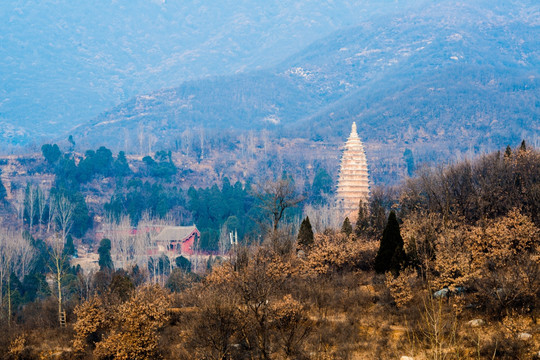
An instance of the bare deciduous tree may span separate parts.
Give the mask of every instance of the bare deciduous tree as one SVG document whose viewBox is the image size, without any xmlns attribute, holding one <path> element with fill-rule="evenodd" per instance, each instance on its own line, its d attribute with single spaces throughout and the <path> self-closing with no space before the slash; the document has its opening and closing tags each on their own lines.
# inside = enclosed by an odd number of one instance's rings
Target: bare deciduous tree
<svg viewBox="0 0 540 360">
<path fill-rule="evenodd" d="M 21 235 L 20 231 L 16 231 L 5 228 L 0 228 L 0 288 L 3 288 L 4 278 L 6 282 L 6 287 L 8 318 L 8 324 L 11 324 L 12 312 L 12 300 L 11 277 L 12 272 L 21 280 L 28 272 L 28 266 L 34 254 L 34 250 L 27 240 Z M 3 300 L 0 293 L 0 305 L 2 305 Z"/>
<path fill-rule="evenodd" d="M 55 218 L 61 235 L 62 241 L 65 243 L 66 238 L 70 231 L 73 223 L 73 219 L 74 205 L 69 199 L 62 195 L 58 200 L 56 208 L 57 210 Z"/>
<path fill-rule="evenodd" d="M 104 237 L 111 240 L 111 255 L 116 268 L 118 269 L 122 268 L 127 269 L 132 265 L 135 258 L 134 249 L 135 235 L 131 233 L 131 222 L 128 216 L 122 216 L 117 223 L 113 218 L 109 218 L 103 225 Z"/>
<path fill-rule="evenodd" d="M 47 223 L 47 233 L 49 233 L 51 229 L 51 225 L 53 225 L 53 222 L 56 217 L 57 208 L 56 203 L 56 202 L 53 196 L 49 196 L 49 207 Z"/>
<path fill-rule="evenodd" d="M 32 232 L 34 222 L 34 218 L 36 214 L 37 210 L 37 186 L 29 184 L 26 191 L 25 202 L 26 211 L 28 215 L 29 225 L 29 231 Z"/>
<path fill-rule="evenodd" d="M 182 132 L 181 137 L 182 149 L 185 155 L 189 155 L 190 152 L 192 147 L 193 135 L 190 130 L 189 128 Z"/>
<path fill-rule="evenodd" d="M 65 242 L 65 238 L 63 239 L 56 234 L 50 238 L 48 242 L 51 260 L 49 267 L 54 276 L 54 280 L 57 286 L 58 315 L 60 327 L 65 319 L 64 314 L 62 308 L 62 286 L 65 274 L 66 263 L 68 262 L 69 255 L 65 254 L 64 249 Z"/>
<path fill-rule="evenodd" d="M 25 195 L 23 190 L 21 189 L 20 189 L 16 191 L 14 198 L 14 205 L 16 209 L 19 220 L 22 222 L 24 214 L 24 201 Z"/>
<path fill-rule="evenodd" d="M 205 139 L 204 128 L 201 127 L 200 130 L 199 134 L 200 144 L 201 155 L 200 158 L 202 161 L 204 158 L 204 151 Z"/>
<path fill-rule="evenodd" d="M 37 201 L 38 211 L 39 231 L 40 235 L 42 232 L 42 228 L 44 217 L 46 206 L 46 200 L 47 196 L 44 190 L 39 187 L 37 189 Z"/>
<path fill-rule="evenodd" d="M 326 229 L 338 229 L 341 225 L 342 220 L 341 219 L 343 212 L 340 208 L 332 204 L 319 206 L 309 204 L 304 207 L 304 219 L 307 215 L 312 223 L 313 229 L 315 233 L 322 233 Z"/>
<path fill-rule="evenodd" d="M 273 181 L 269 180 L 260 185 L 255 195 L 256 195 L 261 202 L 262 209 L 270 214 L 272 219 L 273 232 L 277 231 L 279 224 L 283 217 L 286 209 L 295 206 L 303 200 L 303 197 L 296 194 L 296 190 L 292 181 L 288 178 Z"/>
</svg>

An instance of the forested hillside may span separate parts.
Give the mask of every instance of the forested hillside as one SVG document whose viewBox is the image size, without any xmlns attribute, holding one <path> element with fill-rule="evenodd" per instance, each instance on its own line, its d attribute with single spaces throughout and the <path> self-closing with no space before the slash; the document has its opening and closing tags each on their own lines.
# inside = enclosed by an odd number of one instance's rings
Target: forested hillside
<svg viewBox="0 0 540 360">
<path fill-rule="evenodd" d="M 411 6 L 417 6 L 417 1 L 404 4 L 391 1 L 355 1 L 341 0 L 325 3 L 300 0 L 285 4 L 279 1 L 254 2 L 250 1 L 191 2 L 150 0 L 120 1 L 102 1 L 98 3 L 47 0 L 36 2 L 13 0 L 0 3 L 0 125 L 0 139 L 4 148 L 8 145 L 47 141 L 52 137 L 94 117 L 103 111 L 134 96 L 164 88 L 171 88 L 185 81 L 219 75 L 227 75 L 273 66 L 313 41 L 338 29 L 361 22 L 377 13 L 392 12 Z"/>
<path fill-rule="evenodd" d="M 399 163 L 405 149 L 411 150 L 416 161 L 425 162 L 456 158 L 491 150 L 526 139 L 533 144 L 538 142 L 540 44 L 536 35 L 539 25 L 534 14 L 539 14 L 538 5 L 530 2 L 490 2 L 458 3 L 451 1 L 433 3 L 419 9 L 392 16 L 373 16 L 364 24 L 339 31 L 299 52 L 274 68 L 245 74 L 186 82 L 179 87 L 139 96 L 104 113 L 91 122 L 72 130 L 75 138 L 86 146 L 103 141 L 135 152 L 144 152 L 145 145 L 139 141 L 140 133 L 150 133 L 160 140 L 154 146 L 166 149 L 185 142 L 186 132 L 204 129 L 225 129 L 239 131 L 267 129 L 272 137 L 302 138 L 341 144 L 353 120 L 358 123 L 361 138 L 367 143 L 368 158 L 375 167 Z"/>
<path fill-rule="evenodd" d="M 113 0 L 83 3 L 74 0 L 12 1 L 0 3 L 0 342 L 0 360 L 68 359 L 93 360 L 279 360 L 379 359 L 383 360 L 540 359 L 540 5 L 537 0 L 429 0 L 237 1 Z M 366 153 L 369 181 L 349 179 L 348 174 L 367 175 L 362 145 L 355 143 L 357 129 Z M 354 212 L 339 195 L 363 193 Z"/>
<path fill-rule="evenodd" d="M 145 252 L 145 261 L 128 266 L 118 258 L 118 236 L 93 241 L 99 258 L 99 271 L 87 272 L 80 265 L 77 252 L 86 247 L 62 220 L 66 204 L 72 203 L 70 191 L 78 191 L 96 178 L 116 177 L 117 183 L 134 176 L 154 184 L 139 185 L 138 193 L 166 185 L 179 169 L 172 166 L 167 153 L 159 153 L 130 170 L 122 153 L 115 157 L 105 148 L 87 152 L 75 165 L 52 144 L 44 148 L 45 162 L 34 161 L 33 168 L 52 167 L 56 169 L 54 201 L 46 203 L 44 216 L 31 217 L 33 207 L 40 209 L 41 195 L 34 204 L 31 195 L 36 188 L 28 185 L 20 226 L 3 224 L 0 233 L 0 269 L 2 312 L 0 351 L 5 359 L 36 359 L 46 357 L 92 359 L 198 359 L 202 358 L 311 359 L 333 358 L 348 359 L 369 358 L 394 359 L 406 356 L 423 359 L 534 359 L 540 347 L 540 331 L 537 324 L 540 296 L 539 229 L 540 187 L 540 152 L 525 143 L 451 165 L 426 168 L 397 188 L 374 189 L 369 204 L 361 204 L 356 221 L 320 230 L 310 224 L 317 217 L 324 216 L 324 207 L 304 218 L 298 231 L 289 219 L 273 217 L 273 205 L 309 207 L 301 202 L 320 203 L 322 194 L 305 199 L 290 192 L 291 180 L 286 175 L 248 193 L 240 184 L 188 190 L 189 207 L 202 226 L 212 228 L 212 221 L 227 219 L 221 232 L 234 227 L 243 232 L 242 216 L 252 205 L 270 226 L 251 230 L 259 236 L 241 236 L 238 243 L 225 241 L 216 256 L 180 256 L 173 258 Z M 145 240 L 138 234 L 151 220 L 146 214 L 132 236 Z M 312 187 L 323 191 L 325 174 L 318 173 Z M 125 226 L 122 216 L 109 225 Z M 53 222 L 44 221 L 54 208 Z M 8 212 L 13 210 L 4 202 L 2 210 Z M 59 170 L 71 167 L 68 173 Z"/>
</svg>

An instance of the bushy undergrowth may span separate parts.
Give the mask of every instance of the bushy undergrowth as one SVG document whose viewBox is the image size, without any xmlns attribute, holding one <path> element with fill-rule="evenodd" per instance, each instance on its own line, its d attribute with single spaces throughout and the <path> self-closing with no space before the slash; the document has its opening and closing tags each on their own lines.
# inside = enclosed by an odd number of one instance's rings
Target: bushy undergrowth
<svg viewBox="0 0 540 360">
<path fill-rule="evenodd" d="M 375 260 L 380 244 L 373 231 L 356 230 L 348 233 L 329 230 L 315 235 L 312 242 L 295 245 L 280 238 L 277 232 L 260 245 L 233 248 L 228 259 L 221 259 L 200 276 L 187 275 L 178 267 L 165 286 L 138 284 L 136 272 L 98 273 L 93 277 L 77 306 L 68 307 L 68 327 L 57 330 L 54 299 L 28 304 L 17 313 L 16 319 L 1 325 L 0 350 L 6 359 L 38 359 L 57 354 L 57 358 L 112 359 L 318 359 L 393 359 L 409 355 L 417 359 L 529 359 L 540 350 L 538 319 L 540 311 L 540 231 L 527 196 L 518 201 L 504 200 L 505 207 L 479 218 L 464 211 L 471 203 L 460 203 L 461 195 L 446 198 L 450 208 L 432 207 L 419 199 L 413 207 L 409 194 L 398 225 L 392 224 L 404 240 L 392 250 L 402 252 L 398 266 L 385 273 L 374 272 Z M 523 149 L 506 155 L 491 155 L 474 164 L 473 169 L 490 159 L 494 161 L 521 162 L 520 157 L 539 157 L 535 151 Z M 416 183 L 419 197 L 443 196 L 435 188 L 429 196 L 425 187 L 432 182 Z M 520 183 L 530 183 L 533 188 L 539 184 L 534 175 L 521 172 Z M 126 286 L 119 287 L 112 279 L 120 277 Z"/>
</svg>

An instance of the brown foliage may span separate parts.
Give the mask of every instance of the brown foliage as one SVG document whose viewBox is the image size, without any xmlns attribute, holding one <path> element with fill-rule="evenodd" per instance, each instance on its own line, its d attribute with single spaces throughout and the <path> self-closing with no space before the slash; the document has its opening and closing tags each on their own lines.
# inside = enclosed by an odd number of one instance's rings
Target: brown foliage
<svg viewBox="0 0 540 360">
<path fill-rule="evenodd" d="M 73 327 L 76 334 L 73 343 L 74 351 L 78 353 L 84 353 L 86 349 L 87 345 L 94 345 L 95 342 L 99 340 L 99 330 L 103 331 L 109 326 L 108 315 L 101 298 L 94 296 L 94 297 L 77 306 L 74 312 L 77 319 Z"/>
<path fill-rule="evenodd" d="M 335 234 L 317 234 L 312 248 L 307 255 L 304 264 L 305 271 L 310 274 L 327 275 L 336 272 L 359 269 L 368 270 L 373 267 L 373 262 L 378 246 L 376 242 L 357 240 L 353 237 L 340 233 Z"/>
<path fill-rule="evenodd" d="M 154 359 L 159 356 L 158 349 L 158 330 L 164 326 L 168 319 L 167 310 L 169 306 L 169 297 L 162 287 L 155 286 L 144 286 L 138 289 L 128 301 L 118 304 L 104 304 L 100 298 L 94 297 L 76 308 L 77 321 L 74 326 L 76 333 L 74 341 L 74 348 L 78 353 L 83 353 L 89 341 L 95 341 L 94 355 L 99 359 Z"/>
<path fill-rule="evenodd" d="M 203 282 L 191 292 L 197 312 L 190 328 L 186 346 L 196 349 L 196 358 L 222 359 L 235 358 L 241 354 L 255 358 L 268 359 L 279 353 L 279 357 L 296 358 L 302 354 L 302 341 L 308 333 L 308 318 L 304 308 L 287 290 L 289 280 L 294 272 L 293 265 L 268 249 L 258 247 L 241 267 L 235 267 L 228 263 L 216 266 Z"/>
<path fill-rule="evenodd" d="M 421 268 L 424 272 L 433 270 L 433 262 L 435 258 L 435 247 L 443 227 L 442 220 L 439 214 L 428 213 L 428 214 L 414 212 L 404 219 L 400 229 L 401 234 L 404 240 L 404 248 L 410 263 Z"/>
<path fill-rule="evenodd" d="M 540 231 L 528 217 L 522 214 L 517 210 L 512 210 L 508 215 L 497 219 L 487 221 L 481 225 L 470 226 L 453 223 L 442 231 L 436 243 L 436 254 L 433 283 L 438 287 L 447 286 L 453 288 L 461 286 L 476 290 L 478 301 L 481 306 L 495 314 L 502 315 L 501 310 L 521 309 L 523 311 L 530 311 L 537 306 L 540 289 L 540 265 L 538 261 L 538 248 L 540 241 Z"/>
<path fill-rule="evenodd" d="M 290 293 L 280 299 L 274 302 L 271 307 L 272 322 L 273 327 L 277 330 L 275 334 L 278 343 L 279 343 L 284 354 L 284 358 L 297 358 L 301 355 L 302 342 L 308 334 L 310 330 L 310 322 L 304 307 L 301 303 L 293 298 Z"/>
<path fill-rule="evenodd" d="M 404 213 L 417 212 L 421 211 L 441 214 L 444 220 L 464 220 L 471 225 L 484 218 L 493 219 L 508 214 L 513 208 L 517 208 L 532 219 L 536 224 L 540 224 L 540 215 L 537 211 L 540 207 L 540 150 L 514 150 L 509 156 L 504 155 L 499 152 L 485 155 L 473 161 L 465 161 L 445 167 L 431 168 L 425 168 L 418 171 L 416 177 L 408 180 L 401 194 L 401 203 Z"/>
<path fill-rule="evenodd" d="M 414 293 L 415 283 L 417 279 L 417 275 L 414 269 L 406 268 L 396 277 L 395 277 L 389 272 L 386 273 L 385 283 L 389 290 L 391 296 L 395 303 L 398 308 L 401 308 L 407 306 L 411 303 L 414 298 Z"/>
<path fill-rule="evenodd" d="M 193 288 L 189 295 L 193 298 L 192 302 L 198 311 L 194 315 L 187 336 L 188 347 L 194 349 L 197 358 L 220 359 L 228 359 L 234 350 L 233 346 L 239 335 L 242 325 L 242 319 L 239 309 L 240 297 L 233 286 L 235 279 L 233 267 L 228 263 L 219 266 L 215 266 L 202 284 Z"/>
<path fill-rule="evenodd" d="M 467 226 L 454 223 L 450 223 L 439 235 L 436 242 L 436 255 L 433 268 L 435 274 L 429 274 L 435 287 L 440 288 L 447 286 L 452 290 L 458 287 L 462 287 L 468 285 L 478 274 L 474 271 L 472 266 L 473 256 L 470 251 L 468 238 L 471 229 Z"/>
<path fill-rule="evenodd" d="M 139 288 L 130 300 L 122 304 L 116 309 L 111 330 L 108 336 L 102 341 L 96 344 L 95 357 L 103 359 L 112 358 L 121 360 L 154 359 L 158 356 L 158 335 L 157 331 L 165 325 L 168 319 L 167 310 L 169 306 L 169 301 L 168 296 L 162 288 L 156 285 Z"/>
<path fill-rule="evenodd" d="M 505 267 L 522 257 L 536 250 L 535 246 L 538 246 L 540 239 L 540 232 L 531 220 L 526 216 L 521 214 L 517 209 L 513 209 L 507 216 L 495 220 L 489 221 L 483 226 L 478 226 L 473 228 L 469 235 L 469 242 L 468 246 L 473 256 L 473 266 L 476 268 L 488 268 L 491 270 Z"/>
</svg>

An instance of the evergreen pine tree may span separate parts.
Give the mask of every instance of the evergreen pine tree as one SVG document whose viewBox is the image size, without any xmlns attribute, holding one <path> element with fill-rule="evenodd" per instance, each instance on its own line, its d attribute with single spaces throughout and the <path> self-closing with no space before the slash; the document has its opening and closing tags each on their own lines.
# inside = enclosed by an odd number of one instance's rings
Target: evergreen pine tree
<svg viewBox="0 0 540 360">
<path fill-rule="evenodd" d="M 527 150 L 526 144 L 525 140 L 522 140 L 520 147 L 520 152 L 523 152 Z"/>
<path fill-rule="evenodd" d="M 395 212 L 391 210 L 388 221 L 383 233 L 379 249 L 375 259 L 375 270 L 379 273 L 383 273 L 387 271 L 391 271 L 396 274 L 398 273 L 405 259 L 405 254 L 403 249 L 404 243 L 400 233 L 399 224 L 397 220 Z"/>
<path fill-rule="evenodd" d="M 114 174 L 115 176 L 120 177 L 126 176 L 132 173 L 128 163 L 124 152 L 120 151 L 118 154 L 117 158 L 114 162 L 113 168 Z"/>
<path fill-rule="evenodd" d="M 413 174 L 415 169 L 414 162 L 414 157 L 412 152 L 408 147 L 404 152 L 403 157 L 406 164 L 407 169 L 407 173 L 409 177 L 412 177 Z"/>
<path fill-rule="evenodd" d="M 112 270 L 113 268 L 113 263 L 110 252 L 111 248 L 111 241 L 105 238 L 101 240 L 100 245 L 98 249 L 99 259 L 98 258 L 98 263 L 100 267 L 100 271 L 108 270 Z"/>
<path fill-rule="evenodd" d="M 0 201 L 4 201 L 7 195 L 7 191 L 2 181 L 0 179 Z M 2 172 L 1 173 L 1 168 L 0 171 L 0 176 Z"/>
<path fill-rule="evenodd" d="M 360 200 L 359 204 L 359 208 L 357 220 L 356 221 L 354 230 L 356 237 L 360 237 L 362 234 L 366 233 L 369 229 L 369 217 L 366 205 L 364 204 L 362 200 Z"/>
<path fill-rule="evenodd" d="M 510 157 L 512 155 L 512 151 L 510 145 L 507 145 L 505 152 L 505 157 Z"/>
<path fill-rule="evenodd" d="M 342 225 L 341 232 L 347 235 L 348 237 L 352 232 L 352 226 L 348 217 L 346 217 Z"/>
<path fill-rule="evenodd" d="M 306 217 L 302 222 L 299 230 L 298 237 L 298 247 L 301 248 L 305 248 L 309 247 L 313 244 L 314 238 L 312 227 L 310 223 L 309 217 Z"/>
<path fill-rule="evenodd" d="M 73 238 L 70 234 L 66 238 L 66 243 L 64 247 L 64 254 L 68 256 L 74 256 L 76 253 L 74 245 Z"/>
<path fill-rule="evenodd" d="M 191 263 L 188 259 L 183 256 L 177 256 L 175 260 L 176 266 L 183 271 L 187 273 L 191 272 Z"/>
</svg>

